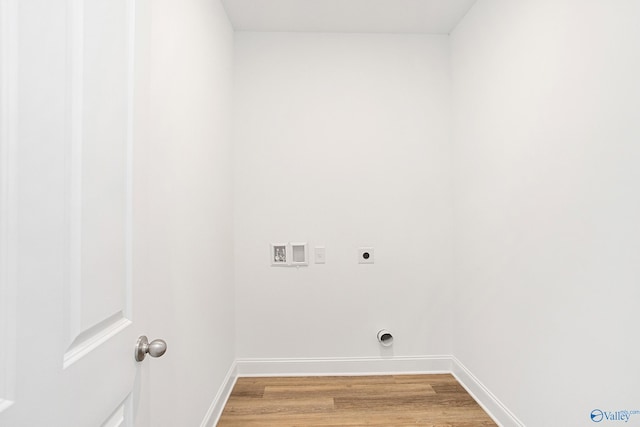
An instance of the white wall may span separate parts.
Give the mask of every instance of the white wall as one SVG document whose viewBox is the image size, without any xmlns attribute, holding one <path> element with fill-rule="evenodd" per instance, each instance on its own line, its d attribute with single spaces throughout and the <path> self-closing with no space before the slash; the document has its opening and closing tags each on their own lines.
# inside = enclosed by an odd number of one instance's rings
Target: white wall
<svg viewBox="0 0 640 427">
<path fill-rule="evenodd" d="M 234 174 L 238 358 L 380 357 L 450 354 L 451 211 L 449 134 L 450 102 L 449 45 L 446 36 L 345 34 L 237 33 L 235 37 L 235 77 Z M 270 267 L 269 242 L 303 241 L 326 248 L 327 264 L 296 268 Z M 394 350 L 382 353 L 375 334 L 383 326 L 395 334 Z M 356 251 L 359 246 L 375 247 L 375 265 L 358 265 Z"/>
<path fill-rule="evenodd" d="M 156 290 L 155 299 L 147 303 L 155 306 L 156 316 L 148 333 L 150 338 L 164 338 L 168 343 L 168 351 L 162 359 L 151 360 L 152 426 L 199 426 L 235 358 L 234 307 L 233 276 L 231 106 L 233 44 L 233 31 L 219 2 L 206 0 L 171 1 L 157 0 L 152 2 L 150 83 L 151 103 L 150 125 L 151 133 L 150 148 L 146 154 L 149 171 L 146 195 L 149 205 L 149 258 L 154 262 L 151 280 Z"/>
<path fill-rule="evenodd" d="M 639 323 L 640 280 L 640 143 L 640 28 L 637 24 L 640 3 L 634 0 L 596 1 L 539 1 L 479 0 L 452 35 L 452 58 L 454 103 L 455 215 L 455 290 L 454 355 L 529 427 L 591 425 L 591 410 L 640 410 L 640 400 L 637 327 Z M 640 425 L 640 415 L 635 415 L 627 425 Z"/>
</svg>

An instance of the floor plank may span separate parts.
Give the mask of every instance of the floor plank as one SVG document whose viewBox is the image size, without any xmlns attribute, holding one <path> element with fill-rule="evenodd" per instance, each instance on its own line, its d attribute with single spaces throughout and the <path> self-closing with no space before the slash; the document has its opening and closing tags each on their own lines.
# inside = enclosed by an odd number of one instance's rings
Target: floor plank
<svg viewBox="0 0 640 427">
<path fill-rule="evenodd" d="M 356 426 L 393 427 L 412 426 L 435 427 L 474 427 L 497 426 L 451 374 L 432 375 L 394 375 L 343 377 L 289 377 L 239 378 L 223 411 L 217 427 L 276 427 L 337 427 Z"/>
</svg>

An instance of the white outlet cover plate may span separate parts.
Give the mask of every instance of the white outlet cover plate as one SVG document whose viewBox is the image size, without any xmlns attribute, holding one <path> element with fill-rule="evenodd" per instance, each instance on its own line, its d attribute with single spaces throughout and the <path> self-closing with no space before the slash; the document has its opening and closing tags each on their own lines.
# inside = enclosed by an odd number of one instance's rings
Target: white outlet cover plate
<svg viewBox="0 0 640 427">
<path fill-rule="evenodd" d="M 323 247 L 317 246 L 319 247 L 315 247 L 314 253 L 315 257 L 315 264 L 325 264 L 326 262 L 326 252 L 325 247 Z"/>
<path fill-rule="evenodd" d="M 374 262 L 374 248 L 370 247 L 362 247 L 358 248 L 358 263 L 361 264 L 373 264 Z"/>
</svg>

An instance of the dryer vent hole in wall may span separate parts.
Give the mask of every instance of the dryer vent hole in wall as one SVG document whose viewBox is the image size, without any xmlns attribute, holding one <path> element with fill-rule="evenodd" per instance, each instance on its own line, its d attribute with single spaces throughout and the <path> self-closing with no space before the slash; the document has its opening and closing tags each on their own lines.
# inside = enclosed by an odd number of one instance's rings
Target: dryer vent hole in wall
<svg viewBox="0 0 640 427">
<path fill-rule="evenodd" d="M 383 329 L 378 332 L 377 336 L 378 340 L 382 346 L 387 347 L 391 346 L 393 343 L 393 337 L 391 333 L 387 330 Z"/>
</svg>

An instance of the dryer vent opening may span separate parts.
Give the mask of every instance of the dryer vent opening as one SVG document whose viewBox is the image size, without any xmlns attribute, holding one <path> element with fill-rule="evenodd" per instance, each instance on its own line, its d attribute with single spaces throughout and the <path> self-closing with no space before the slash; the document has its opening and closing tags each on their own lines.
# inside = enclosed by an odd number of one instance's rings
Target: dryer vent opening
<svg viewBox="0 0 640 427">
<path fill-rule="evenodd" d="M 393 337 L 391 333 L 384 329 L 378 332 L 377 337 L 382 346 L 388 347 L 392 345 L 393 341 Z"/>
</svg>

